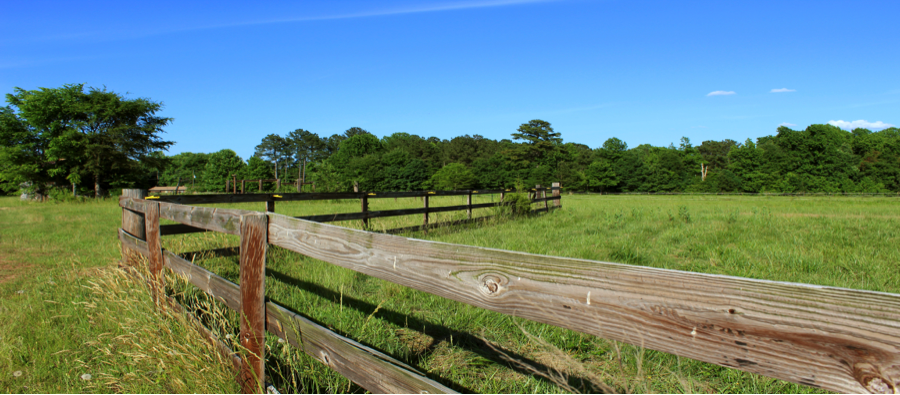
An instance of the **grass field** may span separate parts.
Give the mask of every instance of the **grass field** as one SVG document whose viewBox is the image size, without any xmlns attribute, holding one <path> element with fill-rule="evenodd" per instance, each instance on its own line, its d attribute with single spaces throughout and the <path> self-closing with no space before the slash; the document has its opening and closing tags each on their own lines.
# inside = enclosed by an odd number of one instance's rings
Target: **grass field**
<svg viewBox="0 0 900 395">
<path fill-rule="evenodd" d="M 530 218 L 508 219 L 408 235 L 415 237 L 478 246 L 675 269 L 900 293 L 897 265 L 900 261 L 900 201 L 895 198 L 688 196 L 565 196 L 562 210 Z M 815 392 L 813 389 L 509 317 L 438 298 L 272 247 L 267 258 L 267 297 L 361 342 L 387 352 L 457 390 L 480 392 L 534 392 L 599 391 L 604 384 L 622 392 Z M 0 209 L 0 312 L 14 318 L 0 324 L 0 388 L 8 392 L 235 392 L 223 364 L 220 372 L 190 372 L 215 365 L 197 363 L 218 358 L 201 342 L 195 342 L 180 363 L 165 351 L 152 358 L 135 358 L 137 347 L 114 339 L 126 333 L 121 317 L 142 318 L 163 342 L 176 334 L 191 337 L 177 317 L 138 314 L 151 306 L 135 302 L 143 291 L 109 269 L 120 255 L 115 233 L 122 217 L 114 200 L 76 204 L 22 203 L 12 198 L 1 198 Z M 312 359 L 269 337 L 268 370 L 282 392 L 357 392 L 362 390 Z M 237 237 L 211 233 L 163 237 L 163 247 L 179 253 L 237 246 Z M 278 202 L 276 211 L 290 216 L 360 211 L 358 201 Z M 194 261 L 237 283 L 237 256 L 207 256 Z M 234 314 L 217 312 L 206 318 L 223 335 L 236 333 Z M 421 216 L 371 220 L 374 230 L 421 224 Z M 169 291 L 210 311 L 216 306 L 177 282 Z M 372 199 L 371 210 L 422 206 L 416 199 Z M 463 197 L 433 198 L 431 206 L 463 204 Z M 465 212 L 433 214 L 431 223 L 462 218 Z M 124 291 L 108 292 L 96 284 L 123 284 Z M 130 300 L 131 311 L 118 311 L 117 297 Z M 261 211 L 263 202 L 228 206 Z M 91 381 L 80 380 L 81 373 L 97 372 Z M 490 196 L 478 196 L 476 203 L 490 201 Z M 99 382 L 102 373 L 114 384 Z M 359 227 L 359 220 L 341 225 Z"/>
</svg>

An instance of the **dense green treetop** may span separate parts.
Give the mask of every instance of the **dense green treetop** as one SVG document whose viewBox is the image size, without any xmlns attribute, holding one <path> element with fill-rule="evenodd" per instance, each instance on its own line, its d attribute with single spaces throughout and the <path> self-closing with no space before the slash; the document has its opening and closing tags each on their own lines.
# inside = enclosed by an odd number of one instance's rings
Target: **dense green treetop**
<svg viewBox="0 0 900 395">
<path fill-rule="evenodd" d="M 172 119 L 155 115 L 162 109 L 161 103 L 142 98 L 128 99 L 117 93 L 92 87 L 85 93 L 83 84 L 71 84 L 58 88 L 42 88 L 30 91 L 15 87 L 14 94 L 5 95 L 9 106 L 0 113 L 0 140 L 4 143 L 0 151 L 0 183 L 8 186 L 29 182 L 39 195 L 51 182 L 57 185 L 74 184 L 89 179 L 93 182 L 95 195 L 103 195 L 105 187 L 115 180 L 129 177 L 131 173 L 142 170 L 141 162 L 150 163 L 156 167 L 163 164 L 150 153 L 170 147 L 174 142 L 162 140 L 160 135 Z"/>
</svg>

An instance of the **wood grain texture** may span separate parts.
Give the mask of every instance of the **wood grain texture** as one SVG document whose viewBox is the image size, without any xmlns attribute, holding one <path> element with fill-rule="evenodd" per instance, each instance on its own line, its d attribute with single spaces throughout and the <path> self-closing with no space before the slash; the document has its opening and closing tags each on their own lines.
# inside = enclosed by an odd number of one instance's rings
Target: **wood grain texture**
<svg viewBox="0 0 900 395">
<path fill-rule="evenodd" d="M 149 283 L 151 290 L 151 294 L 157 306 L 163 306 L 162 302 L 165 295 L 165 291 L 164 278 L 162 274 L 162 269 L 164 266 L 164 262 L 161 244 L 161 238 L 159 224 L 159 203 L 154 201 L 148 201 L 145 206 L 145 214 L 144 212 L 149 269 Z"/>
<path fill-rule="evenodd" d="M 119 203 L 121 207 L 137 212 L 143 213 L 147 202 L 154 202 L 159 204 L 160 218 L 167 219 L 196 228 L 237 235 L 240 231 L 240 215 L 259 213 L 254 211 L 189 206 L 158 201 L 151 201 L 120 196 Z"/>
<path fill-rule="evenodd" d="M 139 210 L 135 210 L 127 207 L 123 207 L 122 228 L 136 237 L 143 240 L 146 240 L 143 211 L 143 207 Z M 147 194 L 146 190 L 136 189 L 123 189 L 121 197 L 140 199 L 143 199 Z"/>
<path fill-rule="evenodd" d="M 136 213 L 144 214 L 145 206 L 145 202 L 147 201 L 142 198 L 137 198 L 126 196 L 120 196 L 119 200 L 119 204 L 121 208 L 127 209 Z M 143 229 L 143 215 L 141 215 L 141 223 Z"/>
<path fill-rule="evenodd" d="M 237 235 L 240 234 L 240 219 L 242 215 L 256 213 L 252 211 L 206 207 L 202 207 L 186 206 L 178 204 L 159 202 L 160 208 L 160 217 L 197 228 Z"/>
<path fill-rule="evenodd" d="M 330 366 L 346 377 L 369 391 L 377 393 L 418 393 L 425 390 L 431 393 L 453 393 L 450 389 L 426 377 L 412 368 L 382 353 L 339 335 L 272 302 L 267 302 L 266 307 L 267 330 Z M 166 266 L 177 275 L 181 276 L 199 289 L 222 301 L 230 310 L 241 311 L 241 290 L 237 285 L 168 251 L 165 251 Z M 146 251 L 146 243 L 136 239 L 124 232 L 120 232 L 120 239 L 137 249 Z"/>
<path fill-rule="evenodd" d="M 547 256 L 427 241 L 349 229 L 269 214 L 269 243 L 321 260 L 402 285 L 483 308 L 673 354 L 838 392 L 892 392 L 900 383 L 900 295 L 791 283 L 785 283 Z"/>
<path fill-rule="evenodd" d="M 123 229 L 119 227 L 118 232 L 120 241 L 123 251 L 129 251 L 134 252 L 140 254 L 144 256 L 149 256 L 149 251 L 147 247 L 147 242 L 143 240 L 137 238 Z M 130 261 L 129 264 L 133 264 Z"/>
<path fill-rule="evenodd" d="M 380 352 L 337 334 L 319 325 L 276 304 L 270 302 L 266 304 L 268 328 L 273 333 L 287 341 L 372 393 L 454 393 L 456 392 L 418 373 L 415 369 Z"/>
<path fill-rule="evenodd" d="M 245 351 L 244 363 L 241 370 L 240 379 L 243 393 L 258 393 L 263 392 L 265 385 L 265 358 L 264 354 L 265 344 L 265 263 L 267 247 L 267 214 L 258 213 L 242 215 L 240 219 L 240 232 L 241 236 L 240 251 L 240 273 L 241 313 L 240 317 L 241 335 L 240 342 Z"/>
</svg>

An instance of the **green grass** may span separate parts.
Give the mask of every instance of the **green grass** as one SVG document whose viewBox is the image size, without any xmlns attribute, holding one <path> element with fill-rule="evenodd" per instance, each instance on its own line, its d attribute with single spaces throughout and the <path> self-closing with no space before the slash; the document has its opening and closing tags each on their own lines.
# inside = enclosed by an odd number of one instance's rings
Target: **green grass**
<svg viewBox="0 0 900 395">
<path fill-rule="evenodd" d="M 219 355 L 189 327 L 179 315 L 160 311 L 153 307 L 146 288 L 114 268 L 121 253 L 114 233 L 121 220 L 121 212 L 114 199 L 62 204 L 20 202 L 17 198 L 3 197 L 0 201 L 0 314 L 4 319 L 0 321 L 0 393 L 75 393 L 88 392 L 107 393 L 234 392 L 239 390 L 227 366 L 219 362 Z M 86 374 L 91 375 L 88 381 L 81 377 Z"/>
<path fill-rule="evenodd" d="M 897 199 L 873 197 L 565 196 L 562 209 L 550 214 L 407 234 L 413 237 L 535 253 L 773 280 L 800 282 L 899 293 L 898 268 L 900 261 L 900 212 Z M 622 392 L 731 392 L 774 393 L 821 392 L 807 387 L 606 340 L 475 308 L 343 269 L 272 246 L 267 257 L 266 297 L 349 337 L 386 352 L 455 389 L 468 392 L 536 392 L 599 391 L 604 384 Z M 83 345 L 107 331 L 76 323 L 68 326 L 84 332 L 78 340 L 55 346 L 60 326 L 35 326 L 43 318 L 29 318 L 27 311 L 48 310 L 45 294 L 15 294 L 13 290 L 25 288 L 49 293 L 59 302 L 107 303 L 109 313 L 95 315 L 95 321 L 119 314 L 109 296 L 97 295 L 88 281 L 119 258 L 115 231 L 122 217 L 114 201 L 63 205 L 23 203 L 0 198 L 0 260 L 30 265 L 36 273 L 18 277 L 0 284 L 2 308 L 13 311 L 39 329 L 30 335 L 27 324 L 3 323 L 4 332 L 22 338 L 19 346 L 4 334 L 1 347 L 17 347 L 19 357 L 4 358 L 0 349 L 0 368 L 7 374 L 0 382 L 7 392 L 118 391 L 115 387 L 87 387 L 70 361 L 58 373 L 52 369 L 55 350 L 81 344 L 79 361 L 118 361 L 95 346 Z M 269 336 L 267 340 L 268 373 L 281 392 L 358 392 L 363 391 L 330 369 Z M 224 338 L 237 333 L 235 316 L 182 282 L 170 279 L 168 292 L 197 307 L 202 319 Z M 177 253 L 238 246 L 237 236 L 205 233 L 163 237 L 163 247 Z M 276 212 L 295 216 L 359 211 L 359 201 L 324 201 L 316 202 L 277 202 Z M 238 283 L 237 256 L 204 256 L 194 262 Z M 22 389 L 26 380 L 11 377 L 11 370 L 39 363 L 50 384 Z M 422 216 L 374 219 L 369 226 L 376 230 L 421 224 Z M 421 207 L 422 202 L 415 199 L 371 199 L 370 210 Z M 124 387 L 126 392 L 172 391 L 176 377 L 184 382 L 187 376 L 172 376 L 167 387 Z M 41 289 L 51 276 L 63 276 L 71 291 Z M 430 206 L 465 204 L 465 197 L 433 197 Z M 432 214 L 431 223 L 465 218 L 465 212 Z M 263 202 L 226 206 L 261 211 Z M 360 221 L 347 221 L 339 225 L 360 228 Z M 14 222 L 25 226 L 21 232 L 8 230 Z M 478 196 L 475 203 L 490 201 L 491 196 Z M 491 214 L 491 209 L 481 209 L 475 216 Z"/>
</svg>

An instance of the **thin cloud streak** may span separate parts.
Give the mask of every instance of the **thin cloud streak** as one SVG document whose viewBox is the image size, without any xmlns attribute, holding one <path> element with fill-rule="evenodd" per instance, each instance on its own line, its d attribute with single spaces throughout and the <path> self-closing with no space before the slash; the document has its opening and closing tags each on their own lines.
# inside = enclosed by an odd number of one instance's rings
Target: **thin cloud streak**
<svg viewBox="0 0 900 395">
<path fill-rule="evenodd" d="M 487 0 L 485 1 L 469 1 L 456 3 L 425 6 L 417 6 L 344 14 L 302 17 L 283 18 L 183 27 L 173 28 L 142 32 L 131 34 L 123 32 L 103 32 L 99 31 L 64 34 L 30 38 L 23 41 L 17 40 L 0 40 L 0 44 L 46 41 L 58 41 L 96 38 L 102 35 L 101 40 L 135 39 L 167 34 L 195 31 L 290 23 L 321 21 L 376 17 L 448 11 L 521 5 L 565 1 L 563 0 Z"/>
<path fill-rule="evenodd" d="M 733 95 L 737 93 L 733 91 L 724 91 L 718 90 L 720 91 L 714 91 L 707 94 L 706 96 L 714 96 Z"/>
<path fill-rule="evenodd" d="M 472 1 L 450 4 L 401 8 L 345 14 L 317 16 L 285 18 L 232 23 L 182 28 L 150 33 L 143 36 L 157 35 L 181 32 L 240 27 L 290 23 L 321 21 L 376 17 L 411 14 L 483 8 L 510 6 L 561 1 L 562 0 L 490 0 L 486 1 Z"/>
<path fill-rule="evenodd" d="M 780 88 L 776 89 L 772 89 L 771 88 L 770 93 L 779 93 L 792 92 L 796 92 L 796 90 L 794 89 L 783 88 Z"/>
</svg>

